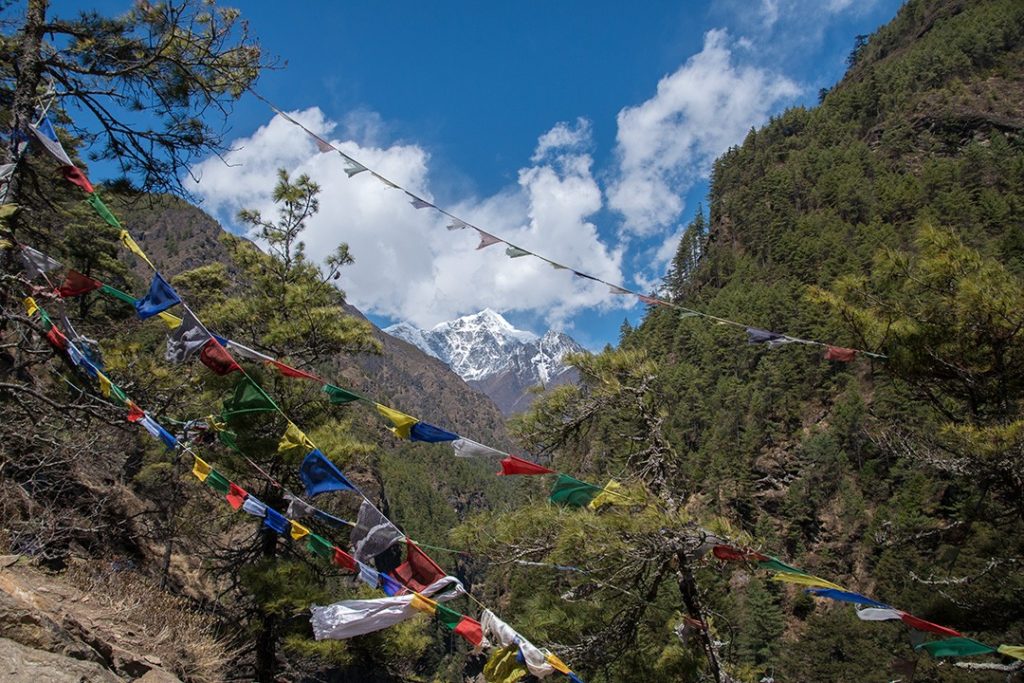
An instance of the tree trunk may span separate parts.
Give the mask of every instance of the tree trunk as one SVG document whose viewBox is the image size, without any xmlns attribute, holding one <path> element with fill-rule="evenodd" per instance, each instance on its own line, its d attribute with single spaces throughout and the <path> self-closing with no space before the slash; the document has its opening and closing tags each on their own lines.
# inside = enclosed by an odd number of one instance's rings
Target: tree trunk
<svg viewBox="0 0 1024 683">
<path fill-rule="evenodd" d="M 28 0 L 25 23 L 21 33 L 14 66 L 16 79 L 11 116 L 12 136 L 5 151 L 4 163 L 12 163 L 16 162 L 20 134 L 28 132 L 35 108 L 37 91 L 41 80 L 42 68 L 41 46 L 48 0 Z"/>
<path fill-rule="evenodd" d="M 278 634 L 278 616 L 265 610 L 262 604 L 257 605 L 259 623 L 255 646 L 255 679 L 260 683 L 274 683 L 277 665 L 276 654 L 276 649 Z M 277 555 L 278 536 L 271 529 L 261 528 L 261 554 L 263 558 L 271 558 Z"/>
<path fill-rule="evenodd" d="M 700 637 L 707 656 L 713 680 L 717 683 L 722 683 L 722 678 L 716 652 L 714 648 L 701 605 L 698 588 L 689 565 L 687 555 L 684 550 L 680 550 L 676 556 L 678 565 L 677 574 L 679 588 L 687 613 L 690 617 L 699 621 L 704 626 L 700 630 Z"/>
</svg>

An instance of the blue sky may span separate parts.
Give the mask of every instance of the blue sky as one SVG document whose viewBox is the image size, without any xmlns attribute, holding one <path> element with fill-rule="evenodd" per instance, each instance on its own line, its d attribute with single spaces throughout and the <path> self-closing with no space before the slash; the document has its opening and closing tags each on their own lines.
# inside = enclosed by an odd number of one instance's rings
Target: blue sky
<svg viewBox="0 0 1024 683">
<path fill-rule="evenodd" d="M 571 266 L 633 288 L 654 286 L 680 232 L 707 194 L 707 172 L 714 157 L 787 106 L 815 104 L 818 90 L 840 79 L 856 34 L 870 33 L 893 16 L 901 3 L 894 0 L 718 0 L 709 2 L 592 2 L 447 3 L 389 2 L 238 3 L 267 52 L 281 59 L 283 67 L 260 78 L 259 92 L 357 158 L 482 227 Z M 308 253 L 321 258 L 340 241 L 349 241 L 357 261 L 340 280 L 351 301 L 382 326 L 404 318 L 422 327 L 490 306 L 518 326 L 542 333 L 549 325 L 564 329 L 592 349 L 615 340 L 623 317 L 638 321 L 644 307 L 527 258 L 510 261 L 497 246 L 479 252 L 470 231 L 447 232 L 441 219 L 410 207 L 401 193 L 382 187 L 365 173 L 349 180 L 337 155 L 321 155 L 303 135 L 248 95 L 230 117 L 231 167 L 214 158 L 196 166 L 196 191 L 206 209 L 231 228 L 238 207 L 253 207 L 272 212 L 269 196 L 276 167 L 308 173 L 322 185 L 322 212 L 309 226 Z M 119 11 L 124 2 L 97 3 L 102 12 Z M 59 14 L 82 3 L 56 2 Z"/>
</svg>

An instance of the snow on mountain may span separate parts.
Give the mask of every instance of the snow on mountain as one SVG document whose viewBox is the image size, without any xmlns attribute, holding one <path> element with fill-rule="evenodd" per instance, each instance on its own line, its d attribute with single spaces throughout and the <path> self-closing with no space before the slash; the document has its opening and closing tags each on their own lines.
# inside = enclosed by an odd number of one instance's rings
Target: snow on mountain
<svg viewBox="0 0 1024 683">
<path fill-rule="evenodd" d="M 549 331 L 542 338 L 530 332 L 517 329 L 491 308 L 481 312 L 438 324 L 430 330 L 421 330 L 407 323 L 400 323 L 385 329 L 386 333 L 403 340 L 446 363 L 466 381 L 492 398 L 506 414 L 526 410 L 534 395 L 528 390 L 537 385 L 560 384 L 576 380 L 576 372 L 561 362 L 566 354 L 584 349 L 565 333 Z"/>
</svg>

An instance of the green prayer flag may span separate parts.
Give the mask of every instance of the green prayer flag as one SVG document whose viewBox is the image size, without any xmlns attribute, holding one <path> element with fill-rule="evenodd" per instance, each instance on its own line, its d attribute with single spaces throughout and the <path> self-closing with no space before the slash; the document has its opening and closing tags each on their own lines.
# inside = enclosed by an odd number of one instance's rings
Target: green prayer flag
<svg viewBox="0 0 1024 683">
<path fill-rule="evenodd" d="M 126 293 L 116 289 L 106 284 L 103 284 L 99 291 L 103 294 L 109 295 L 126 303 L 134 305 L 137 299 Z"/>
<path fill-rule="evenodd" d="M 122 406 L 127 405 L 128 400 L 127 396 L 122 389 L 120 389 L 117 385 L 111 384 L 110 390 L 111 392 L 111 396 L 116 400 L 117 404 Z"/>
<path fill-rule="evenodd" d="M 458 626 L 459 622 L 463 619 L 463 615 L 441 604 L 437 604 L 435 614 L 439 621 L 447 627 L 453 630 Z"/>
<path fill-rule="evenodd" d="M 326 539 L 314 533 L 311 533 L 307 535 L 306 548 L 315 555 L 324 559 L 331 560 L 334 555 L 334 546 Z"/>
<path fill-rule="evenodd" d="M 772 557 L 769 560 L 757 562 L 760 568 L 791 574 L 807 575 L 807 573 L 801 570 L 786 564 L 776 558 Z"/>
<path fill-rule="evenodd" d="M 578 507 L 585 506 L 602 491 L 601 487 L 586 483 L 564 474 L 559 474 L 550 494 L 550 502 Z"/>
<path fill-rule="evenodd" d="M 115 228 L 122 229 L 121 225 L 118 221 L 105 205 L 96 193 L 91 193 L 87 200 L 99 216 L 105 220 L 110 225 Z"/>
<path fill-rule="evenodd" d="M 962 657 L 993 653 L 998 650 L 970 638 L 958 637 L 923 643 L 914 647 L 915 649 L 927 651 L 932 657 Z"/>
<path fill-rule="evenodd" d="M 41 308 L 38 309 L 38 314 L 45 330 L 48 331 L 53 327 L 53 323 L 51 319 L 46 312 L 46 311 Z"/>
<path fill-rule="evenodd" d="M 222 430 L 218 431 L 218 439 L 225 445 L 234 450 L 238 451 L 239 449 L 236 440 L 237 436 L 234 432 L 227 430 Z"/>
<path fill-rule="evenodd" d="M 529 252 L 520 248 L 512 246 L 509 246 L 506 250 L 506 254 L 511 258 L 517 258 L 532 255 L 531 252 Z"/>
<path fill-rule="evenodd" d="M 270 412 L 275 412 L 278 408 L 272 399 L 266 394 L 264 390 L 247 377 L 243 377 L 236 385 L 232 397 L 224 401 L 224 409 L 222 414 L 226 418 L 236 414 Z"/>
<path fill-rule="evenodd" d="M 325 384 L 322 390 L 327 393 L 332 404 L 343 404 L 364 399 L 363 397 L 355 393 L 330 384 Z"/>
<path fill-rule="evenodd" d="M 230 488 L 228 480 L 216 470 L 212 470 L 205 479 L 205 483 L 215 490 L 221 493 L 227 494 Z"/>
</svg>

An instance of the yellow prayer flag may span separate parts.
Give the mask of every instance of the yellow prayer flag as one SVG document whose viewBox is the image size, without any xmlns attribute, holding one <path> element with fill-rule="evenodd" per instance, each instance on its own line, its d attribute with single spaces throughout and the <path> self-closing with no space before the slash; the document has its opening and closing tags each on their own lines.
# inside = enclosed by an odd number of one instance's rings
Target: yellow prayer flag
<svg viewBox="0 0 1024 683">
<path fill-rule="evenodd" d="M 134 254 L 143 260 L 155 271 L 155 267 L 141 248 L 134 240 L 128 232 L 127 230 L 122 230 L 120 234 L 120 238 L 125 247 Z"/>
<path fill-rule="evenodd" d="M 38 312 L 39 308 L 35 301 L 32 297 L 28 297 L 24 299 L 24 304 L 26 308 L 27 314 L 30 317 L 34 315 Z"/>
<path fill-rule="evenodd" d="M 20 206 L 12 203 L 0 205 L 0 221 L 6 220 L 12 216 L 20 210 Z"/>
<path fill-rule="evenodd" d="M 205 481 L 211 472 L 213 468 L 208 464 L 197 456 L 194 456 L 194 466 L 192 472 L 200 481 Z"/>
<path fill-rule="evenodd" d="M 11 241 L 4 239 L 0 239 L 0 249 L 7 250 L 12 249 L 14 245 Z"/>
<path fill-rule="evenodd" d="M 571 673 L 571 669 L 553 653 L 547 653 L 546 658 L 547 662 L 558 671 L 563 674 L 567 675 Z"/>
<path fill-rule="evenodd" d="M 290 521 L 291 526 L 290 535 L 293 540 L 299 540 L 310 533 L 308 528 L 294 521 Z"/>
<path fill-rule="evenodd" d="M 97 375 L 101 393 L 104 397 L 109 398 L 111 394 L 112 383 L 102 372 L 98 372 Z"/>
<path fill-rule="evenodd" d="M 218 416 L 208 415 L 204 420 L 209 428 L 215 431 L 224 431 L 227 427 L 227 423 L 221 420 Z"/>
<path fill-rule="evenodd" d="M 398 438 L 409 439 L 411 427 L 416 424 L 419 420 L 394 409 L 388 407 L 378 403 L 377 402 L 376 407 L 379 413 L 393 423 L 394 427 L 390 429 Z"/>
<path fill-rule="evenodd" d="M 437 605 L 437 603 L 429 598 L 423 596 L 418 593 L 414 593 L 410 606 L 417 610 L 431 614 L 435 614 Z"/>
<path fill-rule="evenodd" d="M 999 646 L 997 650 L 999 653 L 1022 660 L 1024 660 L 1024 646 L 1019 645 L 1015 646 L 1007 645 L 1004 644 Z"/>
<path fill-rule="evenodd" d="M 169 329 L 175 329 L 181 325 L 182 319 L 165 311 L 158 313 L 159 316 Z"/>
<path fill-rule="evenodd" d="M 827 588 L 836 590 L 845 591 L 841 586 L 818 577 L 803 574 L 783 573 L 778 573 L 772 576 L 772 580 L 791 583 L 813 587 Z"/>
<path fill-rule="evenodd" d="M 311 450 L 315 447 L 311 440 L 293 423 L 289 422 L 288 426 L 279 443 L 278 453 L 285 453 L 297 448 L 302 448 Z"/>
<path fill-rule="evenodd" d="M 614 480 L 610 480 L 598 495 L 589 503 L 588 507 L 594 511 L 606 505 L 629 505 L 635 502 L 621 493 L 622 485 Z"/>
</svg>

